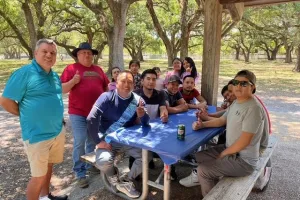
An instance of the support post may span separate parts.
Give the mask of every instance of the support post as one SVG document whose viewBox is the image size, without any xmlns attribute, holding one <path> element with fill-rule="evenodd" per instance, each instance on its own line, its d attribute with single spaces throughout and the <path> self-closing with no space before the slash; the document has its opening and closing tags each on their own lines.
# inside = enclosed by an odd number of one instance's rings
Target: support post
<svg viewBox="0 0 300 200">
<path fill-rule="evenodd" d="M 209 105 L 216 105 L 217 103 L 218 86 L 219 68 L 220 60 L 221 40 L 222 18 L 222 6 L 218 0 L 205 0 L 205 5 L 204 12 L 205 10 L 204 29 L 204 39 L 203 52 L 202 71 L 201 92 L 203 96 L 207 101 Z"/>
</svg>

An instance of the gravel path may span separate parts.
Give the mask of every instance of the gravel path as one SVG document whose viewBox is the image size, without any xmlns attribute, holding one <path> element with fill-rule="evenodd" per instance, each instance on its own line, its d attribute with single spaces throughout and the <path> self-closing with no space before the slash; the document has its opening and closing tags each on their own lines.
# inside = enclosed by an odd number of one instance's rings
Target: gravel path
<svg viewBox="0 0 300 200">
<path fill-rule="evenodd" d="M 262 193 L 251 193 L 248 199 L 253 200 L 263 199 L 268 200 L 279 200 L 283 199 L 292 200 L 296 200 L 300 199 L 300 175 L 299 171 L 300 161 L 300 125 L 299 121 L 300 117 L 300 97 L 292 92 L 284 92 L 284 93 L 269 91 L 267 86 L 259 86 L 262 91 L 256 94 L 261 97 L 269 110 L 272 120 L 273 134 L 278 137 L 279 143 L 272 157 L 272 162 L 273 170 L 271 182 L 267 190 Z M 20 138 L 20 130 L 18 118 L 11 115 L 6 112 L 0 107 L 0 168 L 0 200 L 21 199 L 25 199 L 25 191 L 27 182 L 29 178 L 29 168 L 27 160 L 23 150 L 23 144 Z M 57 193 L 69 193 L 71 200 L 91 199 L 112 199 L 116 200 L 120 199 L 103 189 L 103 186 L 98 176 L 90 177 L 90 187 L 86 189 L 80 189 L 76 188 L 72 171 L 72 134 L 68 131 L 65 149 L 65 159 L 63 163 L 55 167 L 55 174 L 52 179 L 53 189 Z M 190 189 L 183 188 L 179 186 L 178 181 L 172 184 L 172 199 L 198 199 L 199 192 L 199 188 L 195 187 Z M 148 199 L 162 199 L 162 193 L 151 188 L 151 193 Z M 189 167 L 183 167 L 178 170 L 178 174 L 180 178 L 184 177 L 190 173 Z M 224 77 L 220 77 L 220 85 L 224 84 L 229 79 Z M 158 168 L 163 166 L 158 161 Z M 67 119 L 67 112 L 65 114 Z"/>
</svg>

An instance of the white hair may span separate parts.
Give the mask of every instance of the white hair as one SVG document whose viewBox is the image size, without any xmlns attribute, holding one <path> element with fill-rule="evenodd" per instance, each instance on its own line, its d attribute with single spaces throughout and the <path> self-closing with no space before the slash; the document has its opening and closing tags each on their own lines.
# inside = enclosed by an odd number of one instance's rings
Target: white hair
<svg viewBox="0 0 300 200">
<path fill-rule="evenodd" d="M 41 45 L 42 44 L 44 43 L 54 45 L 57 50 L 57 46 L 56 43 L 51 39 L 47 39 L 45 38 L 43 39 L 38 40 L 35 47 L 35 51 L 38 50 L 38 49 Z"/>
</svg>

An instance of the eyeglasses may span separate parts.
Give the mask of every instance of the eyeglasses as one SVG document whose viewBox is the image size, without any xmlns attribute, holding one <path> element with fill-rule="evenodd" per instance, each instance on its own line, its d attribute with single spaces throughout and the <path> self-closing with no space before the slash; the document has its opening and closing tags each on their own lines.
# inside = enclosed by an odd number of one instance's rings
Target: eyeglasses
<svg viewBox="0 0 300 200">
<path fill-rule="evenodd" d="M 239 85 L 243 87 L 247 87 L 249 85 L 254 85 L 250 82 L 248 81 L 244 81 L 234 80 L 232 82 L 233 86 L 238 86 Z"/>
</svg>

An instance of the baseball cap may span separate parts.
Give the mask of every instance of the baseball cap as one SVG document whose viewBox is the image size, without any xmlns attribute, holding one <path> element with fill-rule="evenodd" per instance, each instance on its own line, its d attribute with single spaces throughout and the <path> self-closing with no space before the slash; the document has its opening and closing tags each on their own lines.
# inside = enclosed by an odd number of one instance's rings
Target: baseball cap
<svg viewBox="0 0 300 200">
<path fill-rule="evenodd" d="M 178 76 L 174 75 L 173 75 L 169 77 L 168 82 L 168 83 L 175 82 L 179 82 L 177 83 L 182 84 L 182 82 Z"/>
</svg>

